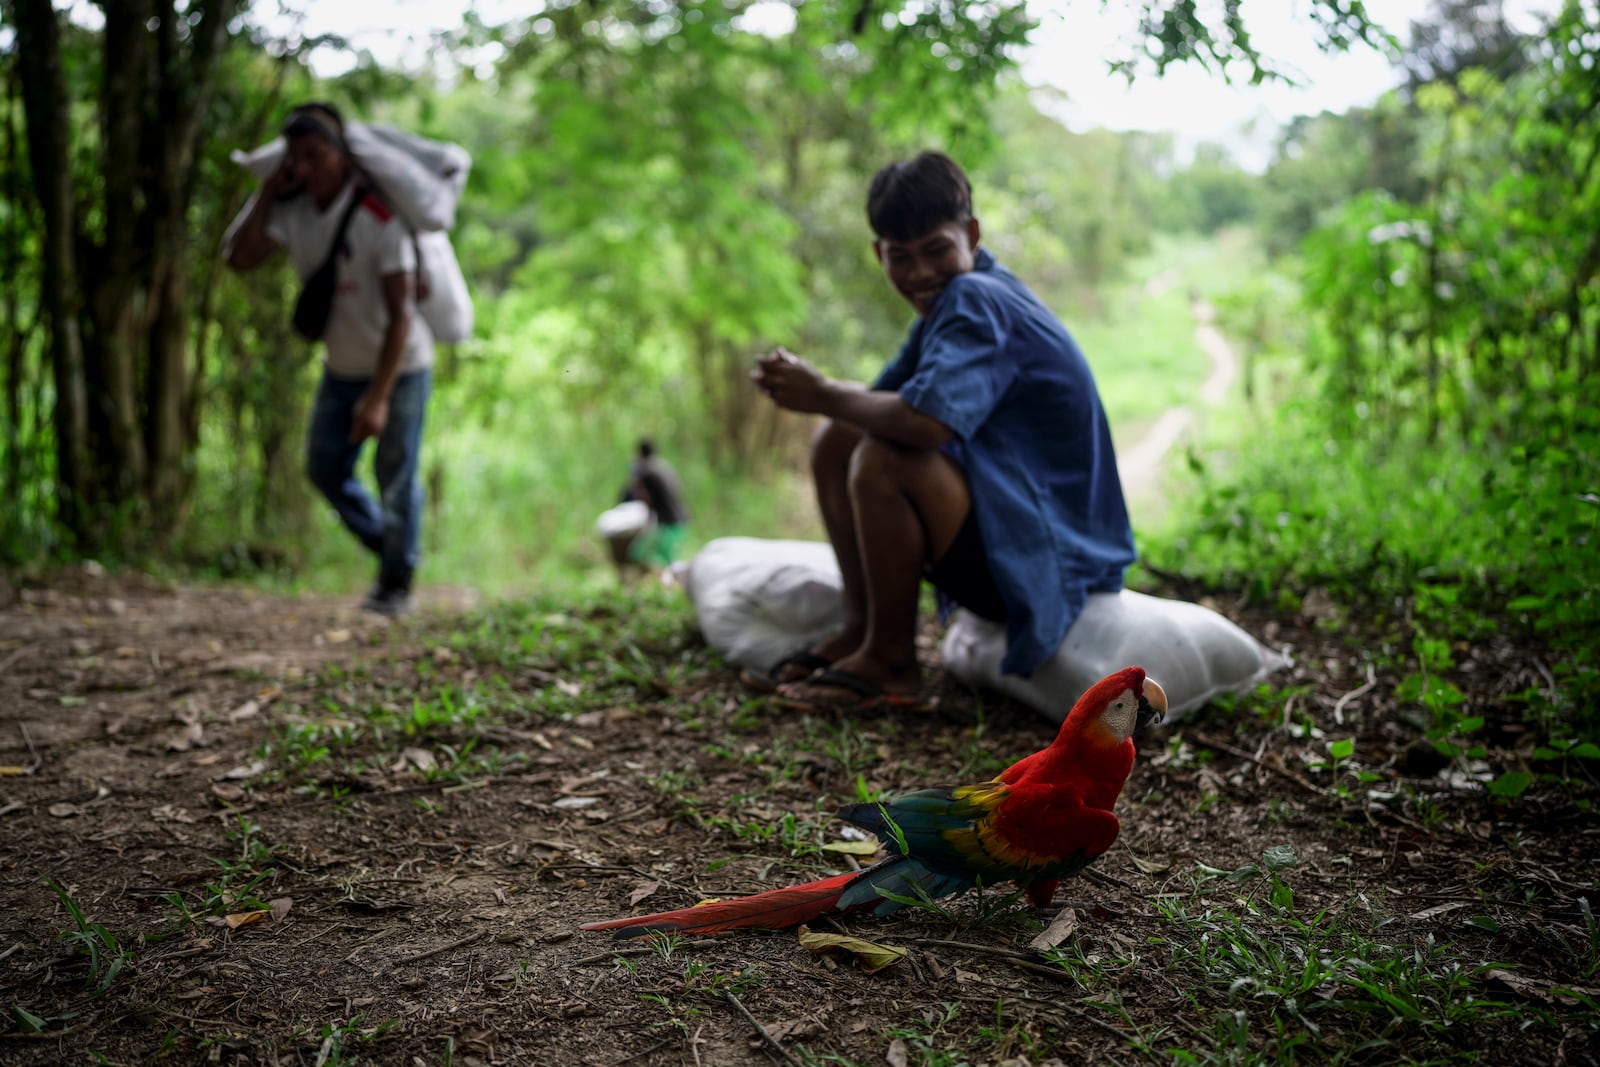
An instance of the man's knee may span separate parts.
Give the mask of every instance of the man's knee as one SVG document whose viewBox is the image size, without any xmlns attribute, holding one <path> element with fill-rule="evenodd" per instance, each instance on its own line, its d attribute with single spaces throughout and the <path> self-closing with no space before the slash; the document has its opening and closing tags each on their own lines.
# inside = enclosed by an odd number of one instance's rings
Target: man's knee
<svg viewBox="0 0 1600 1067">
<path fill-rule="evenodd" d="M 340 464 L 341 457 L 313 449 L 307 453 L 305 470 L 306 475 L 313 486 L 325 495 L 331 495 L 339 490 L 345 480 Z"/>
<path fill-rule="evenodd" d="M 834 470 L 843 472 L 849 469 L 854 451 L 865 438 L 859 430 L 833 420 L 826 420 L 814 434 L 811 444 L 811 462 L 813 470 Z"/>
<path fill-rule="evenodd" d="M 910 466 L 925 459 L 921 453 L 872 436 L 863 436 L 850 453 L 848 469 L 851 484 L 877 484 L 902 485 L 908 481 Z"/>
</svg>

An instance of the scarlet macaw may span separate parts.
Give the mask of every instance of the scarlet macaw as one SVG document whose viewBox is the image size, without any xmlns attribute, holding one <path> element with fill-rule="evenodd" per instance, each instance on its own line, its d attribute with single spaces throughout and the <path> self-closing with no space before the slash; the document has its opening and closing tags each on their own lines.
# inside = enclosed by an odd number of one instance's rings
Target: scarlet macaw
<svg viewBox="0 0 1600 1067">
<path fill-rule="evenodd" d="M 888 914 L 903 905 L 890 897 L 936 899 L 1002 881 L 1017 881 L 1035 906 L 1048 905 L 1060 879 L 1077 872 L 1114 844 L 1121 828 L 1112 808 L 1131 771 L 1135 754 L 1132 733 L 1166 714 L 1166 693 L 1136 665 L 1102 679 L 1076 702 L 1050 746 L 1011 765 L 992 781 L 966 786 L 920 790 L 888 801 L 850 805 L 838 811 L 841 818 L 876 833 L 891 856 L 867 868 L 795 886 L 663 913 L 583 924 L 583 930 L 613 930 L 622 938 L 655 933 L 712 934 L 739 928 L 776 929 L 811 921 L 825 915 Z"/>
</svg>

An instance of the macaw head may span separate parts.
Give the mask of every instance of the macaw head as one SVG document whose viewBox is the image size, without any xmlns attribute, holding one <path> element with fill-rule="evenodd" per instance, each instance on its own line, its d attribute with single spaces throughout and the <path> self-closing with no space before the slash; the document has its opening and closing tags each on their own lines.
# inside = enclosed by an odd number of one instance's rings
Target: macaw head
<svg viewBox="0 0 1600 1067">
<path fill-rule="evenodd" d="M 1089 689 L 1074 706 L 1063 725 L 1063 735 L 1070 726 L 1075 734 L 1097 734 L 1102 741 L 1116 747 L 1129 740 L 1137 730 L 1161 721 L 1168 707 L 1166 694 L 1160 685 L 1147 677 L 1143 667 L 1131 666 L 1106 677 Z"/>
</svg>

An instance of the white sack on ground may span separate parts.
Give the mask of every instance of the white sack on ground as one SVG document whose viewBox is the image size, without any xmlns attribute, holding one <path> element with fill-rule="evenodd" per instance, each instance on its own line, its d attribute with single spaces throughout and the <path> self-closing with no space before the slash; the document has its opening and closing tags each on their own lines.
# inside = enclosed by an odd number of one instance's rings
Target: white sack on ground
<svg viewBox="0 0 1600 1067">
<path fill-rule="evenodd" d="M 765 671 L 794 650 L 808 646 L 837 631 L 843 620 L 841 581 L 834 551 L 829 543 L 732 537 L 712 540 L 693 557 L 682 580 L 708 645 L 739 667 Z"/>
<path fill-rule="evenodd" d="M 999 672 L 1005 648 L 1004 627 L 963 610 L 956 613 L 942 645 L 945 669 L 967 684 L 996 689 L 1060 722 L 1081 694 L 1106 675 L 1129 665 L 1141 665 L 1164 689 L 1170 702 L 1166 722 L 1177 722 L 1218 695 L 1246 691 L 1289 663 L 1285 657 L 1268 649 L 1228 619 L 1202 605 L 1164 599 L 1128 590 L 1113 594 L 1092 594 L 1057 653 L 1029 678 Z"/>
</svg>

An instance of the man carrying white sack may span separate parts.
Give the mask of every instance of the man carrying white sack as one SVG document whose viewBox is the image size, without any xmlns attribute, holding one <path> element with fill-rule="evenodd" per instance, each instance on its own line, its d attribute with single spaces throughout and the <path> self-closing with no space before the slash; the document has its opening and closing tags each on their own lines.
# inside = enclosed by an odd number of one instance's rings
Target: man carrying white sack
<svg viewBox="0 0 1600 1067">
<path fill-rule="evenodd" d="M 354 536 L 379 558 L 378 575 L 362 607 L 393 618 L 410 610 L 412 581 L 419 557 L 422 499 L 419 456 L 434 359 L 434 337 L 418 310 L 416 241 L 402 220 L 366 185 L 352 162 L 340 114 L 327 103 L 307 103 L 290 111 L 283 129 L 287 152 L 283 165 L 268 177 L 232 240 L 227 256 L 229 266 L 242 272 L 253 270 L 285 246 L 304 287 L 294 315 L 297 331 L 324 344 L 324 370 L 312 410 L 308 439 L 307 474 Z M 375 501 L 354 472 L 368 438 L 376 440 L 375 472 L 381 497 Z"/>
</svg>

